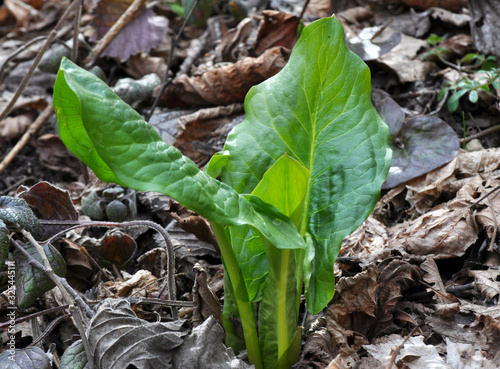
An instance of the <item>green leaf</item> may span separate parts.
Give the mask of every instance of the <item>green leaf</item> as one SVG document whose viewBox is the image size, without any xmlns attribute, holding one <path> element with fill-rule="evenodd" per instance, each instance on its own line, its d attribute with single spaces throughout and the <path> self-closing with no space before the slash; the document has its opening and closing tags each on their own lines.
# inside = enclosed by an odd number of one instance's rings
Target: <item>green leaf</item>
<svg viewBox="0 0 500 369">
<path fill-rule="evenodd" d="M 69 346 L 64 352 L 61 358 L 60 365 L 60 369 L 86 369 L 90 367 L 88 363 L 83 344 L 82 340 L 78 340 Z"/>
<path fill-rule="evenodd" d="M 34 238 L 40 238 L 44 232 L 44 228 L 40 223 L 35 215 L 24 199 L 7 196 L 0 196 L 0 220 L 2 220 L 9 226 L 15 226 L 16 224 L 33 234 Z"/>
<path fill-rule="evenodd" d="M 90 167 L 102 180 L 114 182 L 137 190 L 161 192 L 177 200 L 183 205 L 216 223 L 237 226 L 247 224 L 260 230 L 269 241 L 279 247 L 290 248 L 305 247 L 305 243 L 295 229 L 291 221 L 269 205 L 248 196 L 241 196 L 228 186 L 214 179 L 204 172 L 200 171 L 194 162 L 182 155 L 180 151 L 164 142 L 152 126 L 145 122 L 138 113 L 125 103 L 101 80 L 77 66 L 67 59 L 63 59 L 54 88 L 54 105 L 59 122 L 60 135 L 64 143 L 76 156 Z"/>
<path fill-rule="evenodd" d="M 468 92 L 468 90 L 464 89 L 458 91 L 453 93 L 449 98 L 447 102 L 447 106 L 450 112 L 453 112 L 457 110 L 459 103 L 460 99 L 464 94 Z"/>
<path fill-rule="evenodd" d="M 55 286 L 51 279 L 42 271 L 30 265 L 29 260 L 21 252 L 16 249 L 13 254 L 16 264 L 16 287 L 19 308 L 26 308 L 30 306 L 34 303 L 35 299 L 41 296 L 46 292 L 50 290 Z M 62 276 L 66 275 L 66 265 L 62 256 L 50 243 L 43 248 L 52 268 L 57 275 Z M 29 244 L 22 245 L 28 253 L 37 261 L 42 262 L 41 257 L 33 245 Z"/>
<path fill-rule="evenodd" d="M 475 90 L 474 90 L 470 92 L 468 97 L 470 102 L 472 103 L 476 103 L 478 101 L 479 95 L 478 97 L 478 92 Z"/>
<path fill-rule="evenodd" d="M 251 193 L 261 180 L 268 169 L 285 153 L 294 158 L 311 173 L 308 181 L 300 232 L 304 236 L 310 233 L 313 247 L 307 255 L 314 255 L 311 266 L 311 279 L 306 281 L 306 295 L 309 311 L 315 313 L 321 310 L 333 296 L 334 288 L 333 266 L 343 238 L 357 228 L 373 209 L 390 165 L 391 152 L 387 145 L 388 128 L 375 111 L 371 103 L 370 73 L 368 67 L 346 47 L 342 26 L 335 18 L 323 18 L 305 28 L 291 55 L 289 62 L 280 73 L 250 90 L 245 101 L 246 119 L 231 132 L 224 148 L 228 153 L 223 168 L 217 163 L 223 181 L 240 193 Z"/>
</svg>

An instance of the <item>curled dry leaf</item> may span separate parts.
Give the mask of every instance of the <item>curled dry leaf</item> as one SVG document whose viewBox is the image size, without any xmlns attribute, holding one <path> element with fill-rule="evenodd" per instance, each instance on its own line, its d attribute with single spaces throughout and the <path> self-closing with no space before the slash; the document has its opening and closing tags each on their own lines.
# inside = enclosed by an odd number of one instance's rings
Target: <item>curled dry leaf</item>
<svg viewBox="0 0 500 369">
<path fill-rule="evenodd" d="M 257 56 L 262 55 L 265 51 L 274 47 L 280 46 L 289 50 L 293 48 L 297 41 L 298 37 L 298 26 L 300 22 L 300 19 L 294 15 L 284 12 L 269 10 L 265 10 L 262 12 L 264 19 L 260 26 L 254 46 L 254 55 Z"/>
<path fill-rule="evenodd" d="M 377 59 L 377 63 L 379 63 L 385 68 L 390 70 L 396 74 L 401 83 L 420 81 L 425 81 L 430 72 L 437 67 L 434 63 L 427 61 L 420 61 L 418 58 L 418 53 L 421 48 L 427 46 L 427 42 L 404 34 L 402 34 L 401 42 L 390 51 L 384 54 Z"/>
<path fill-rule="evenodd" d="M 261 56 L 255 58 L 247 57 L 232 65 L 226 66 L 209 71 L 205 73 L 201 76 L 191 77 L 184 75 L 175 78 L 171 85 L 167 88 L 161 98 L 162 103 L 169 106 L 186 106 L 190 105 L 209 106 L 227 105 L 239 102 L 243 102 L 247 92 L 253 86 L 265 80 L 279 72 L 285 65 L 289 56 L 289 51 L 279 47 L 274 47 L 264 52 Z"/>
<path fill-rule="evenodd" d="M 46 134 L 37 138 L 37 148 L 41 164 L 46 167 L 54 171 L 67 173 L 76 178 L 80 175 L 82 171 L 80 162 L 78 160 L 73 154 L 69 152 L 62 142 L 59 136 L 54 134 Z"/>
<path fill-rule="evenodd" d="M 178 120 L 178 129 L 174 146 L 180 149 L 184 155 L 188 156 L 199 166 L 205 165 L 208 161 L 222 147 L 210 147 L 208 141 L 216 136 L 217 130 L 220 127 L 231 123 L 236 116 L 243 113 L 243 104 L 236 103 L 226 106 L 221 106 L 201 109 L 192 114 L 182 116 Z M 203 151 L 200 146 L 207 145 Z"/>
<path fill-rule="evenodd" d="M 412 255 L 428 255 L 438 259 L 462 256 L 467 250 L 477 239 L 477 233 L 469 217 L 469 204 L 462 199 L 458 199 L 432 210 L 412 221 L 406 222 L 390 241 L 388 245 L 392 249 L 403 250 Z"/>
<path fill-rule="evenodd" d="M 18 138 L 22 136 L 27 130 L 33 120 L 33 116 L 30 114 L 25 114 L 12 117 L 8 117 L 1 121 L 0 122 L 0 143 L 10 141 Z"/>
</svg>

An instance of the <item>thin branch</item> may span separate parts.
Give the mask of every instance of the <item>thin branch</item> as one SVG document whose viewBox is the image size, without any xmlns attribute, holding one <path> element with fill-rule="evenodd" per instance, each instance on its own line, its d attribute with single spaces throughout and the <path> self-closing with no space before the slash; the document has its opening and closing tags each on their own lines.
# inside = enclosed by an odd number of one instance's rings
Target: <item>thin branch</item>
<svg viewBox="0 0 500 369">
<path fill-rule="evenodd" d="M 28 129 L 21 138 L 16 144 L 8 153 L 0 163 L 0 173 L 2 173 L 6 168 L 26 145 L 36 133 L 50 117 L 54 111 L 52 104 L 49 104 L 29 127 Z"/>
<path fill-rule="evenodd" d="M 39 337 L 38 337 L 28 346 L 34 346 L 40 342 L 46 336 L 57 326 L 57 324 L 68 317 L 71 317 L 71 314 L 68 313 L 58 317 L 52 321 L 50 323 L 45 330 L 41 333 Z"/>
<path fill-rule="evenodd" d="M 10 112 L 12 108 L 26 86 L 33 73 L 35 69 L 38 65 L 42 57 L 56 36 L 58 31 L 62 25 L 64 20 L 65 20 L 74 8 L 77 2 L 72 2 L 56 25 L 47 38 L 46 41 L 38 53 L 29 70 L 23 79 L 19 87 L 11 100 L 4 110 L 0 114 L 0 121 L 4 119 Z"/>
<path fill-rule="evenodd" d="M 79 228 L 92 226 L 92 227 L 125 228 L 137 228 L 146 227 L 154 229 L 162 236 L 165 241 L 168 262 L 167 273 L 168 297 L 170 301 L 176 301 L 175 272 L 175 261 L 172 242 L 168 233 L 162 226 L 154 222 L 145 220 L 141 220 L 118 223 L 119 222 L 91 221 L 63 221 L 41 220 L 39 221 L 43 224 L 58 225 L 73 225 L 73 226 L 53 236 L 44 242 L 52 243 L 56 239 L 62 237 L 68 231 Z M 172 305 L 171 308 L 173 320 L 178 319 L 178 314 L 176 306 Z M 161 290 L 160 296 L 164 293 Z"/>
<path fill-rule="evenodd" d="M 188 22 L 192 16 L 194 12 L 200 1 L 201 0 L 195 0 L 195 1 L 189 13 L 185 19 L 176 36 L 172 38 L 170 53 L 169 52 L 165 77 L 160 89 L 152 105 L 150 110 L 145 119 L 147 121 L 149 121 L 165 89 L 172 83 L 173 79 L 169 77 L 169 73 L 171 69 L 171 65 L 174 51 L 177 45 L 178 41 L 184 30 Z"/>
<path fill-rule="evenodd" d="M 86 60 L 87 66 L 91 66 L 94 62 L 109 45 L 123 29 L 126 26 L 133 20 L 136 15 L 145 4 L 146 0 L 135 0 L 124 13 L 120 17 L 102 38 L 98 42 L 94 47 L 93 50 L 92 60 Z"/>
<path fill-rule="evenodd" d="M 59 306 L 41 311 L 25 316 L 15 319 L 15 323 L 17 324 L 26 321 L 30 320 L 36 317 L 45 315 L 67 309 L 70 305 L 62 305 L 64 306 Z M 0 323 L 0 329 L 8 326 L 10 324 L 9 320 L 8 322 Z"/>
<path fill-rule="evenodd" d="M 73 28 L 73 44 L 71 56 L 71 60 L 75 63 L 77 62 L 79 43 L 78 36 L 79 38 L 80 23 L 83 4 L 82 5 L 82 0 L 78 0 L 76 1 L 77 5 L 77 8 L 75 12 L 75 16 Z"/>
<path fill-rule="evenodd" d="M 85 329 L 80 312 L 73 304 L 74 302 L 69 294 L 67 289 L 61 281 L 63 278 L 56 275 L 52 268 L 43 248 L 33 237 L 30 233 L 22 229 L 21 232 L 36 249 L 42 260 L 43 264 L 40 263 L 35 259 L 17 242 L 11 239 L 11 240 L 18 250 L 22 252 L 28 259 L 30 264 L 44 271 L 44 272 L 54 283 L 59 289 L 64 299 L 69 306 L 69 309 L 76 327 L 80 334 L 90 368 L 94 369 L 94 364 L 89 344 L 85 333 Z"/>
</svg>

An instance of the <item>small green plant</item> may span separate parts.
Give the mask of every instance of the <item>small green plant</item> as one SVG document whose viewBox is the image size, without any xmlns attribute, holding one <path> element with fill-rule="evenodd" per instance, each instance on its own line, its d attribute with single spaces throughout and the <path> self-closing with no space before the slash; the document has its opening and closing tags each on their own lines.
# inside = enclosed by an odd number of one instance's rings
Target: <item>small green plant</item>
<svg viewBox="0 0 500 369">
<path fill-rule="evenodd" d="M 357 228 L 373 209 L 391 163 L 391 152 L 388 146 L 388 129 L 371 104 L 371 81 L 368 67 L 346 47 L 342 26 L 335 18 L 323 18 L 305 28 L 284 69 L 274 77 L 251 89 L 245 100 L 246 119 L 231 132 L 222 151 L 214 156 L 203 172 L 177 149 L 163 142 L 153 127 L 146 123 L 138 113 L 118 98 L 102 81 L 65 59 L 61 64 L 54 88 L 54 101 L 61 137 L 67 147 L 103 180 L 142 191 L 163 192 L 209 220 L 219 244 L 225 270 L 224 308 L 223 312 L 226 343 L 237 351 L 246 347 L 250 362 L 258 368 L 288 368 L 299 359 L 302 332 L 297 319 L 303 290 L 308 311 L 314 314 L 322 310 L 333 297 L 335 282 L 333 267 L 343 238 Z"/>
<path fill-rule="evenodd" d="M 450 93 L 452 94 L 448 97 L 447 104 L 448 110 L 451 112 L 455 112 L 458 108 L 461 98 L 465 95 L 467 95 L 468 100 L 473 104 L 477 103 L 479 99 L 479 93 L 483 92 L 497 99 L 497 94 L 492 92 L 492 87 L 495 92 L 500 84 L 500 68 L 497 68 L 486 71 L 481 71 L 482 76 L 477 79 L 472 79 L 473 75 L 467 75 L 456 83 L 449 81 L 446 82 L 444 87 L 440 91 L 437 96 L 439 101 L 441 100 Z"/>
</svg>

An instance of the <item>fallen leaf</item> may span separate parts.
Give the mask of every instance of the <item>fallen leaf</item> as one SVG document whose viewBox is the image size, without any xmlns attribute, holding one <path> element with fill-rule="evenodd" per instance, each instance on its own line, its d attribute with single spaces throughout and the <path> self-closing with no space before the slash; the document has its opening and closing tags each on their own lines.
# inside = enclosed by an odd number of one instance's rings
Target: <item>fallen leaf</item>
<svg viewBox="0 0 500 369">
<path fill-rule="evenodd" d="M 202 76 L 190 77 L 186 75 L 182 75 L 174 79 L 171 85 L 165 89 L 165 91 L 161 98 L 161 102 L 165 105 L 170 106 L 187 106 L 191 105 L 210 106 L 228 105 L 234 103 L 243 102 L 247 92 L 251 87 L 263 81 L 279 72 L 285 66 L 290 52 L 277 46 L 267 50 L 260 56 L 256 58 L 247 57 L 232 65 L 222 67 L 206 72 Z"/>
<path fill-rule="evenodd" d="M 402 34 L 401 42 L 398 45 L 388 52 L 376 59 L 376 63 L 382 67 L 391 71 L 396 75 L 401 83 L 420 81 L 425 81 L 429 73 L 437 67 L 433 62 L 425 61 L 420 61 L 417 57 L 419 50 L 427 45 L 426 41 Z"/>
<path fill-rule="evenodd" d="M 298 28 L 300 21 L 298 17 L 289 13 L 271 10 L 264 10 L 262 14 L 264 18 L 260 26 L 253 48 L 253 56 L 261 56 L 266 50 L 280 46 L 291 51 L 296 44 L 298 37 Z"/>
<path fill-rule="evenodd" d="M 167 32 L 168 26 L 168 19 L 162 16 L 157 16 L 154 11 L 148 8 L 144 8 L 130 23 L 126 25 L 101 54 L 101 57 L 116 57 L 122 62 L 126 61 L 130 56 L 143 52 L 147 53 L 152 49 L 160 45 Z M 103 0 L 99 2 L 93 24 L 95 32 L 90 41 L 94 41 L 100 40 L 128 7 L 133 2 L 129 0 Z"/>
</svg>

